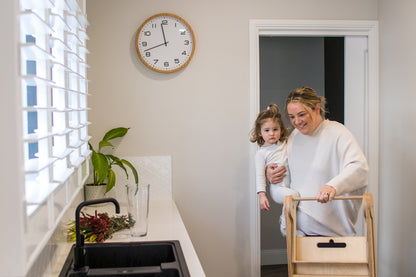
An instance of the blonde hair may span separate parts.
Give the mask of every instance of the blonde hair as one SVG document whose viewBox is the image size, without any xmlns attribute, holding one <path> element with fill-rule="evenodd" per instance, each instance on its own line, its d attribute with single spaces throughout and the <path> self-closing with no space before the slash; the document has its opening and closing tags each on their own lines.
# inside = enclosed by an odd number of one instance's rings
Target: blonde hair
<svg viewBox="0 0 416 277">
<path fill-rule="evenodd" d="M 326 101 L 325 97 L 317 95 L 315 90 L 309 87 L 303 86 L 292 91 L 287 98 L 285 106 L 285 114 L 287 114 L 287 107 L 289 103 L 300 103 L 307 106 L 313 110 L 315 110 L 317 104 L 320 104 L 320 113 L 323 119 L 325 116 L 326 111 L 325 109 Z"/>
<path fill-rule="evenodd" d="M 261 127 L 268 119 L 272 119 L 272 121 L 276 122 L 279 124 L 280 130 L 280 136 L 279 141 L 283 142 L 286 141 L 288 135 L 288 131 L 285 127 L 278 108 L 276 104 L 270 104 L 266 110 L 261 111 L 258 115 L 256 120 L 254 124 L 254 128 L 252 129 L 250 138 L 250 142 L 255 143 L 256 143 L 260 146 L 262 146 L 265 142 L 263 138 L 260 134 L 261 134 Z"/>
</svg>

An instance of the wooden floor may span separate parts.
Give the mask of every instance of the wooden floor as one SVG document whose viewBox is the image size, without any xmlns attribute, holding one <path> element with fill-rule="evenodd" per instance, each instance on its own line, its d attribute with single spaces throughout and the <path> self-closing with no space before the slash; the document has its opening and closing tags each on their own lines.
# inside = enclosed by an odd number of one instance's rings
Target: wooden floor
<svg viewBox="0 0 416 277">
<path fill-rule="evenodd" d="M 286 264 L 282 264 L 280 265 L 266 265 L 261 267 L 261 277 L 287 277 L 288 275 L 288 271 L 287 266 Z"/>
</svg>

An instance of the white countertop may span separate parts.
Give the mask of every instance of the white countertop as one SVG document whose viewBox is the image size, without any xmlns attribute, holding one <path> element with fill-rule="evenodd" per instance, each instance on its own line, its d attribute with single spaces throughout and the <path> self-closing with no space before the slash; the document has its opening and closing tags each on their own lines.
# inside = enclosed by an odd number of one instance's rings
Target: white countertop
<svg viewBox="0 0 416 277">
<path fill-rule="evenodd" d="M 125 230 L 115 233 L 112 238 L 103 242 L 153 241 L 168 240 L 179 240 L 184 255 L 189 272 L 192 277 L 202 277 L 206 276 L 201 265 L 190 238 L 175 204 L 173 200 L 158 200 L 152 199 L 149 204 L 149 222 L 147 235 L 143 237 L 131 237 L 129 230 Z M 54 277 L 58 276 L 60 271 L 71 248 L 74 242 L 68 242 L 59 244 L 54 258 L 47 267 L 43 277 Z M 110 206 L 102 207 L 84 207 L 83 211 L 91 214 L 96 210 L 99 212 L 107 211 L 110 215 L 114 208 L 111 203 Z M 121 214 L 124 214 L 126 208 L 121 206 Z"/>
</svg>

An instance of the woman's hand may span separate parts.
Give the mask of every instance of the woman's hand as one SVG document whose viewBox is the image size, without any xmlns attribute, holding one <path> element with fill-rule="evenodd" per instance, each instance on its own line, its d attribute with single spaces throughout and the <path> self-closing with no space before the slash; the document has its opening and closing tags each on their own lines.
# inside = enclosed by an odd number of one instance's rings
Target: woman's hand
<svg viewBox="0 0 416 277">
<path fill-rule="evenodd" d="M 336 192 L 336 189 L 333 187 L 328 185 L 324 185 L 318 192 L 316 198 L 318 202 L 322 203 L 326 203 L 333 200 L 335 196 Z"/>
<path fill-rule="evenodd" d="M 259 198 L 259 200 L 260 210 L 269 211 L 270 209 L 270 205 L 265 193 L 266 192 L 258 192 Z"/>
<path fill-rule="evenodd" d="M 270 183 L 274 184 L 281 183 L 286 175 L 286 168 L 283 166 L 278 167 L 277 164 L 273 163 L 271 164 L 269 164 L 266 169 L 266 176 Z"/>
</svg>

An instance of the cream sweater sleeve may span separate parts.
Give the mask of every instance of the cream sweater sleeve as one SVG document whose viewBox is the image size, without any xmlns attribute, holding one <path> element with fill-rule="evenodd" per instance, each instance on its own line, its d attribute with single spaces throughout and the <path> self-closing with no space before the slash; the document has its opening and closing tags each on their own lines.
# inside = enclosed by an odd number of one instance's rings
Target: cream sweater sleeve
<svg viewBox="0 0 416 277">
<path fill-rule="evenodd" d="M 256 182 L 256 192 L 266 191 L 266 178 L 265 174 L 266 166 L 266 159 L 264 151 L 261 151 L 261 149 L 256 153 L 255 158 L 255 162 Z"/>
<path fill-rule="evenodd" d="M 333 186 L 336 190 L 336 194 L 340 195 L 351 192 L 366 186 L 368 181 L 368 175 L 369 169 L 367 161 L 356 140 L 347 128 L 343 126 L 338 126 L 340 130 L 337 138 L 336 147 L 337 154 L 339 158 L 339 166 L 340 170 L 339 174 L 327 182 L 327 185 Z"/>
</svg>

